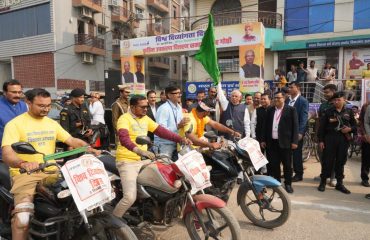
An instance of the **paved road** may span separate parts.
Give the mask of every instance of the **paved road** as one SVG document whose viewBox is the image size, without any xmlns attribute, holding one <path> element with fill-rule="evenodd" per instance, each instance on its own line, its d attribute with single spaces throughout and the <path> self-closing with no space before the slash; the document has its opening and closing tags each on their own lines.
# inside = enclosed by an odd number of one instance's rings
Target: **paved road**
<svg viewBox="0 0 370 240">
<path fill-rule="evenodd" d="M 331 187 L 327 187 L 326 191 L 322 193 L 317 191 L 318 182 L 313 180 L 314 176 L 318 175 L 321 165 L 311 158 L 305 165 L 306 169 L 305 172 L 304 181 L 293 185 L 295 192 L 291 195 L 292 209 L 292 214 L 286 224 L 279 228 L 272 230 L 265 229 L 254 226 L 250 222 L 236 205 L 236 188 L 228 205 L 236 216 L 242 229 L 242 235 L 243 239 L 247 239 L 302 240 L 314 240 L 318 239 L 333 240 L 349 240 L 353 239 L 360 240 L 370 240 L 370 200 L 365 199 L 364 195 L 370 192 L 370 188 L 363 187 L 359 184 L 360 180 L 359 174 L 360 170 L 360 163 L 358 159 L 353 159 L 349 160 L 345 168 L 345 185 L 353 192 L 349 196 L 337 191 Z M 155 229 L 157 239 L 177 239 L 175 240 L 189 239 L 185 228 L 180 224 L 168 229 Z"/>
</svg>

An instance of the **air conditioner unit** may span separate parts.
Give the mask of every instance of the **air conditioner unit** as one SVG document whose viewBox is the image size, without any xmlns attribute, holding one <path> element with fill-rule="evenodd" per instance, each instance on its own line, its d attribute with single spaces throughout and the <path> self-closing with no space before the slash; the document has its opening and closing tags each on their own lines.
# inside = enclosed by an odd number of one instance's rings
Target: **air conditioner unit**
<svg viewBox="0 0 370 240">
<path fill-rule="evenodd" d="M 138 13 L 137 15 L 136 13 L 136 17 L 135 15 L 136 20 L 140 20 L 144 18 L 144 17 L 142 13 Z"/>
<path fill-rule="evenodd" d="M 108 3 L 109 6 L 118 6 L 118 0 L 109 0 Z"/>
<path fill-rule="evenodd" d="M 91 9 L 86 7 L 82 7 L 81 10 L 81 15 L 82 17 L 91 18 L 93 17 Z"/>
<path fill-rule="evenodd" d="M 89 53 L 82 53 L 82 62 L 85 63 L 90 63 L 90 64 L 94 63 L 94 55 Z"/>
<path fill-rule="evenodd" d="M 112 45 L 120 45 L 120 41 L 122 40 L 118 39 L 112 39 Z"/>
</svg>

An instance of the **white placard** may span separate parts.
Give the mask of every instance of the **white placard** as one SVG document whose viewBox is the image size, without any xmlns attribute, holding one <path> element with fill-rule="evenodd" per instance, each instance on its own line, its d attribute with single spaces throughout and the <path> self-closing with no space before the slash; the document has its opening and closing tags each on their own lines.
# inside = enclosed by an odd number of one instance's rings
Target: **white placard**
<svg viewBox="0 0 370 240">
<path fill-rule="evenodd" d="M 86 154 L 76 159 L 70 160 L 61 168 L 63 175 L 79 211 L 90 210 L 112 200 L 114 197 L 112 194 L 110 180 L 102 162 L 91 154 Z"/>
<path fill-rule="evenodd" d="M 190 182 L 192 188 L 191 190 L 191 194 L 194 194 L 199 191 L 211 186 L 210 177 L 210 173 L 207 167 L 203 157 L 201 153 L 200 153 L 195 150 L 193 150 L 182 156 L 179 155 L 179 159 L 175 163 L 179 169 L 184 175 L 186 179 Z"/>
<path fill-rule="evenodd" d="M 247 137 L 244 138 L 238 141 L 238 143 L 239 147 L 247 152 L 248 152 L 249 156 L 254 167 L 257 171 L 268 163 L 268 161 L 264 155 L 261 151 L 259 142 L 251 138 Z"/>
</svg>

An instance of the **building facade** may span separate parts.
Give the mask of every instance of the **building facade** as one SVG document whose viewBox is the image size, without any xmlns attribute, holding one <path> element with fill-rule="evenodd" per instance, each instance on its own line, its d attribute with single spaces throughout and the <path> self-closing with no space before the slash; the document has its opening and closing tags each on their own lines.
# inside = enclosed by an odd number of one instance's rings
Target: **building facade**
<svg viewBox="0 0 370 240">
<path fill-rule="evenodd" d="M 256 0 L 252 1 L 242 0 L 232 0 L 228 1 L 216 0 L 201 0 L 195 2 L 191 9 L 191 16 L 205 16 L 197 19 L 192 18 L 191 25 L 192 30 L 206 29 L 208 21 L 206 16 L 210 11 L 214 14 L 215 26 L 222 26 L 257 21 L 262 22 L 265 27 L 265 63 L 264 80 L 272 80 L 274 76 L 274 69 L 279 69 L 285 72 L 289 71 L 291 63 L 296 65 L 300 62 L 304 62 L 306 66 L 312 60 L 316 61 L 316 66 L 320 71 L 327 61 L 337 69 L 337 78 L 347 78 L 346 73 L 351 67 L 349 62 L 354 55 L 360 55 L 364 66 L 370 61 L 370 1 L 364 0 L 276 0 L 272 1 Z M 219 64 L 223 79 L 227 81 L 238 80 L 239 58 L 238 47 L 228 49 L 218 50 Z M 191 58 L 189 62 L 189 78 L 193 81 L 209 81 L 209 76 L 198 62 Z M 359 76 L 351 76 L 352 79 Z"/>
<path fill-rule="evenodd" d="M 25 88 L 41 87 L 46 88 L 52 93 L 54 97 L 76 87 L 84 88 L 88 91 L 104 91 L 104 70 L 114 69 L 121 70 L 119 43 L 123 39 L 155 35 L 186 30 L 190 23 L 180 16 L 189 15 L 189 1 L 185 0 L 68 0 L 64 1 L 56 0 L 13 0 L 0 2 L 0 84 L 12 78 L 21 81 Z M 181 55 L 168 58 L 159 57 L 146 59 L 146 76 L 147 88 L 156 86 L 173 81 L 181 84 L 182 77 L 181 64 L 184 59 Z M 158 74 L 157 79 L 154 74 Z"/>
</svg>

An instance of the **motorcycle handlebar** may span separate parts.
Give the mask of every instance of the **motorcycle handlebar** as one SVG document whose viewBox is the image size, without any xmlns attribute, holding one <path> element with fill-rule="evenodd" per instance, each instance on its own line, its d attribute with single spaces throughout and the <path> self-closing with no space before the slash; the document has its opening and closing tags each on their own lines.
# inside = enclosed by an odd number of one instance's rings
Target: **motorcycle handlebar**
<svg viewBox="0 0 370 240">
<path fill-rule="evenodd" d="M 27 169 L 21 168 L 20 167 L 19 172 L 22 174 L 27 173 L 29 175 L 35 172 L 42 171 L 46 168 L 52 166 L 57 166 L 57 164 L 55 163 L 42 163 L 38 165 L 40 166 L 39 167 L 30 171 L 25 170 Z"/>
</svg>

